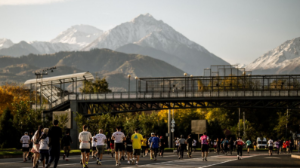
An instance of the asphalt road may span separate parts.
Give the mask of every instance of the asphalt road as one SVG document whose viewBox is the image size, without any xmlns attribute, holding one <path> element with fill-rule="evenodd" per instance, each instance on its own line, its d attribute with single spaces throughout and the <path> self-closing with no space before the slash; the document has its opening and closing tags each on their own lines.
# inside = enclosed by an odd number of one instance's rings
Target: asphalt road
<svg viewBox="0 0 300 168">
<path fill-rule="evenodd" d="M 236 153 L 233 153 L 233 156 L 219 155 L 215 153 L 209 153 L 208 161 L 202 161 L 201 153 L 199 152 L 194 153 L 192 158 L 187 158 L 185 154 L 184 159 L 178 159 L 176 154 L 172 153 L 165 153 L 164 157 L 158 157 L 157 161 L 153 161 L 149 159 L 149 156 L 141 158 L 138 166 L 134 165 L 128 165 L 126 161 L 122 161 L 122 165 L 119 167 L 132 167 L 159 168 L 163 167 L 172 168 L 182 167 L 187 168 L 203 168 L 207 167 L 226 168 L 230 168 L 234 167 L 238 168 L 255 167 L 268 167 L 272 168 L 277 167 L 300 167 L 300 159 L 295 159 L 288 155 L 276 155 L 270 156 L 265 152 L 252 152 L 249 154 L 244 154 L 242 160 L 237 160 Z M 0 159 L 0 168 L 32 168 L 32 163 L 30 162 L 23 163 L 21 158 L 11 158 L 7 159 Z M 111 155 L 105 154 L 101 165 L 96 165 L 96 159 L 90 159 L 88 167 L 90 168 L 103 167 L 107 168 L 116 167 L 114 158 L 111 157 Z M 80 168 L 83 166 L 79 164 L 80 159 L 80 155 L 74 155 L 69 157 L 69 161 L 62 160 L 62 156 L 59 162 L 59 167 L 74 168 Z M 40 164 L 39 168 L 42 168 L 42 164 Z"/>
</svg>

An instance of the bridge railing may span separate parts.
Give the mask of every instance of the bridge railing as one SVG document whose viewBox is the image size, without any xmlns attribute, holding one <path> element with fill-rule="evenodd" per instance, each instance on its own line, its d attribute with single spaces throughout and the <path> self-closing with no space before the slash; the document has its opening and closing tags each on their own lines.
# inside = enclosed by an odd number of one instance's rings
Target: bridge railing
<svg viewBox="0 0 300 168">
<path fill-rule="evenodd" d="M 131 93 L 125 92 L 115 92 L 107 93 L 91 94 L 75 93 L 67 95 L 56 101 L 42 106 L 43 109 L 50 109 L 63 104 L 69 101 L 76 100 L 82 101 L 83 100 L 117 100 L 140 99 L 155 99 L 178 98 L 216 98 L 221 97 L 219 98 L 232 97 L 293 97 L 300 96 L 300 91 L 296 90 L 270 90 L 266 91 L 217 91 L 187 92 L 129 92 Z M 40 109 L 40 105 L 33 104 L 32 107 L 34 110 L 35 108 Z"/>
</svg>

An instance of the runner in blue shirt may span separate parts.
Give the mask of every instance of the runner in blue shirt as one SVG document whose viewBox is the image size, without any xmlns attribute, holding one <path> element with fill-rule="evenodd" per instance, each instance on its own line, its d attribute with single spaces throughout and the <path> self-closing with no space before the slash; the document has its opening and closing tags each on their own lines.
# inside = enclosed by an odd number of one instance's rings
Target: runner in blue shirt
<svg viewBox="0 0 300 168">
<path fill-rule="evenodd" d="M 151 145 L 151 150 L 155 151 L 154 152 L 154 156 L 155 160 L 154 158 L 155 162 L 157 160 L 157 156 L 159 145 L 160 141 L 159 143 L 159 138 L 155 136 L 157 135 L 155 133 L 154 136 L 151 140 L 151 144 L 150 147 Z"/>
<path fill-rule="evenodd" d="M 154 159 L 153 158 L 153 153 L 154 153 L 151 147 L 151 143 L 153 136 L 154 138 L 154 133 L 151 133 L 151 136 L 148 140 L 148 142 L 150 150 L 150 160 Z"/>
</svg>

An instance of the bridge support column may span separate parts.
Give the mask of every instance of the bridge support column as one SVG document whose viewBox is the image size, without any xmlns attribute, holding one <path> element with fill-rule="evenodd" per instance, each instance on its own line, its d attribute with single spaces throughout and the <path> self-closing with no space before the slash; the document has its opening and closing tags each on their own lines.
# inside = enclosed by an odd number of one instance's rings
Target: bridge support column
<svg viewBox="0 0 300 168">
<path fill-rule="evenodd" d="M 73 149 L 78 149 L 79 147 L 78 137 L 78 133 L 77 122 L 75 120 L 76 114 L 78 111 L 78 105 L 77 101 L 70 101 L 71 117 L 71 124 L 70 135 L 72 139 L 73 144 L 72 142 L 71 147 Z"/>
</svg>

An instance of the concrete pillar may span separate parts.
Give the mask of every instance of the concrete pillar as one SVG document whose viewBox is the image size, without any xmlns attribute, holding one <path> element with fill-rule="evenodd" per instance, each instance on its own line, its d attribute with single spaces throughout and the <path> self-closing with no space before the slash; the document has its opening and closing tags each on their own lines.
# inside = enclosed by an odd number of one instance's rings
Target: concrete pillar
<svg viewBox="0 0 300 168">
<path fill-rule="evenodd" d="M 77 101 L 70 101 L 71 117 L 71 124 L 70 135 L 72 139 L 73 143 L 71 144 L 71 148 L 74 149 L 78 149 L 79 147 L 78 135 L 78 131 L 77 124 L 75 120 L 76 114 L 78 111 L 78 105 Z"/>
</svg>

